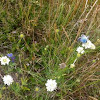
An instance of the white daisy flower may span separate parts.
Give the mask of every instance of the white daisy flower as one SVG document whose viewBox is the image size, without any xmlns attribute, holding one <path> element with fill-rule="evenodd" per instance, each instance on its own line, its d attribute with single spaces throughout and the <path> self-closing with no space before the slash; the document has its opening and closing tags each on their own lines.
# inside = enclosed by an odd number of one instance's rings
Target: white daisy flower
<svg viewBox="0 0 100 100">
<path fill-rule="evenodd" d="M 83 47 L 81 47 L 79 46 L 76 51 L 80 54 L 83 54 L 84 52 L 84 51 Z"/>
<path fill-rule="evenodd" d="M 5 56 L 0 58 L 1 64 L 2 65 L 6 65 L 7 64 L 8 65 L 10 61 L 9 57 L 8 59 L 7 56 Z"/>
<path fill-rule="evenodd" d="M 53 92 L 52 91 L 56 90 L 57 86 L 56 80 L 48 79 L 46 85 L 45 83 L 46 87 L 47 91 Z"/>
<path fill-rule="evenodd" d="M 91 49 L 95 49 L 95 45 L 89 40 L 87 42 L 82 44 L 82 46 L 86 49 L 90 48 Z"/>
<path fill-rule="evenodd" d="M 13 80 L 12 76 L 8 75 L 5 75 L 3 78 L 4 84 L 8 85 L 8 86 L 13 83 L 14 80 Z"/>
</svg>

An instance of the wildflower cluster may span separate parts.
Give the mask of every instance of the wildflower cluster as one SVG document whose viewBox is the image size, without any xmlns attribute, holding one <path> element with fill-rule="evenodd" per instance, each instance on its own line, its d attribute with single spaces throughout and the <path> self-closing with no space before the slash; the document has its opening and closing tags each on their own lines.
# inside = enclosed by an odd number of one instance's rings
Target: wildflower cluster
<svg viewBox="0 0 100 100">
<path fill-rule="evenodd" d="M 81 38 L 80 36 L 78 40 L 82 43 L 82 47 L 84 47 L 86 49 L 95 49 L 95 45 L 88 39 L 88 36 L 82 35 L 81 34 Z"/>
<path fill-rule="evenodd" d="M 83 49 L 95 49 L 96 48 L 94 44 L 88 39 L 89 37 L 84 35 L 80 35 L 82 36 L 78 38 L 78 42 L 79 40 L 82 44 L 82 46 L 77 47 L 76 52 L 77 50 L 78 55 L 77 53 L 77 57 L 80 57 L 80 55 L 85 53 L 85 50 Z M 70 65 L 70 69 L 71 68 L 75 67 L 75 63 L 77 59 L 75 59 L 74 63 Z"/>
<path fill-rule="evenodd" d="M 82 44 L 82 46 L 80 46 L 76 49 L 77 53 L 77 57 L 79 57 L 80 57 L 81 54 L 84 54 L 85 50 L 83 49 L 95 49 L 95 45 L 89 40 L 87 36 L 83 35 L 78 39 Z M 10 54 L 7 54 L 7 56 L 0 57 L 1 65 L 9 65 L 10 61 L 14 62 L 15 60 L 15 58 L 13 54 L 12 53 L 8 53 Z M 48 79 L 46 83 L 45 84 L 47 91 L 50 91 L 51 92 L 57 89 L 57 84 L 56 80 Z M 12 77 L 13 76 L 8 75 L 4 75 L 6 76 L 2 77 L 4 84 L 8 85 L 8 86 L 12 84 L 14 81 Z M 72 64 L 70 64 L 70 68 L 74 68 L 75 67 L 75 63 L 77 60 L 78 59 L 76 58 Z M 65 68 L 66 66 L 66 64 L 65 63 L 61 63 L 60 65 L 59 63 L 60 68 Z M 39 89 L 37 86 L 35 89 L 36 92 L 40 90 Z M 23 36 L 21 33 L 20 37 L 22 38 Z M 46 46 L 45 50 L 49 47 L 47 46 Z"/>
<path fill-rule="evenodd" d="M 0 62 L 1 62 L 1 65 L 9 65 L 10 61 L 12 60 L 13 63 L 15 58 L 12 53 L 7 54 L 7 56 L 2 56 L 2 57 L 0 57 Z M 4 77 L 2 77 L 3 81 L 5 85 L 8 85 L 8 86 L 11 84 L 15 81 L 13 80 L 12 76 L 9 75 L 4 75 Z M 10 60 L 10 59 L 12 59 Z M 1 75 L 2 76 L 2 75 Z"/>
<path fill-rule="evenodd" d="M 80 56 L 80 55 L 85 53 L 85 50 L 83 49 L 95 49 L 95 45 L 89 40 L 87 36 L 83 35 L 79 38 L 79 40 L 82 44 L 82 46 L 80 46 L 76 49 L 77 53 L 77 57 L 81 57 Z M 46 87 L 47 91 L 53 92 L 52 91 L 56 90 L 57 86 L 56 80 L 48 79 L 46 85 L 45 83 Z M 75 67 L 75 63 L 77 60 L 77 58 L 76 58 L 72 64 L 71 63 L 70 68 L 74 68 Z M 60 68 L 65 68 L 66 66 L 66 64 L 65 63 L 61 63 L 60 65 L 59 63 Z M 77 80 L 78 82 L 80 81 L 78 80 Z"/>
</svg>

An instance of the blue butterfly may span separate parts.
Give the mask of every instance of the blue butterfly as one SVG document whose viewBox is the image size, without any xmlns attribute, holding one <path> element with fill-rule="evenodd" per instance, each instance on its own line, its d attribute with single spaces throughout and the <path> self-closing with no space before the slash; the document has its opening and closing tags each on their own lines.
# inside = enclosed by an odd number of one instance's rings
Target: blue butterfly
<svg viewBox="0 0 100 100">
<path fill-rule="evenodd" d="M 83 34 L 82 33 L 81 37 L 78 38 L 78 42 L 79 41 L 82 43 L 87 43 L 88 39 L 88 36 L 87 36 Z"/>
</svg>

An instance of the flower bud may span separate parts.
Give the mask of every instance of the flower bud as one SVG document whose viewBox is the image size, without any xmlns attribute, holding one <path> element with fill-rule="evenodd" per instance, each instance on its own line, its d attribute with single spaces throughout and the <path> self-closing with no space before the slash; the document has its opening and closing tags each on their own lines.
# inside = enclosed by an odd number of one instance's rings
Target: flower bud
<svg viewBox="0 0 100 100">
<path fill-rule="evenodd" d="M 74 68 L 75 66 L 75 64 L 71 64 L 70 67 L 70 68 Z"/>
<path fill-rule="evenodd" d="M 55 32 L 58 33 L 59 31 L 59 29 L 56 29 Z"/>
<path fill-rule="evenodd" d="M 20 34 L 20 38 L 24 38 L 24 34 Z"/>
<path fill-rule="evenodd" d="M 77 55 L 77 57 L 80 57 L 81 56 L 78 52 Z"/>
</svg>

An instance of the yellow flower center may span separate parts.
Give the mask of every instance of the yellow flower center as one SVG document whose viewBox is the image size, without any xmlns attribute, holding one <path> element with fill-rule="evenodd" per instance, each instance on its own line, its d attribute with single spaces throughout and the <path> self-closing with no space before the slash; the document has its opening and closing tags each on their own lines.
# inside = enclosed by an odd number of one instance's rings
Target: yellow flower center
<svg viewBox="0 0 100 100">
<path fill-rule="evenodd" d="M 3 59 L 3 62 L 7 62 L 7 59 Z"/>
<path fill-rule="evenodd" d="M 36 86 L 35 91 L 39 91 L 39 88 L 37 87 Z"/>
<path fill-rule="evenodd" d="M 49 86 L 53 87 L 55 85 L 53 83 Z"/>
</svg>

